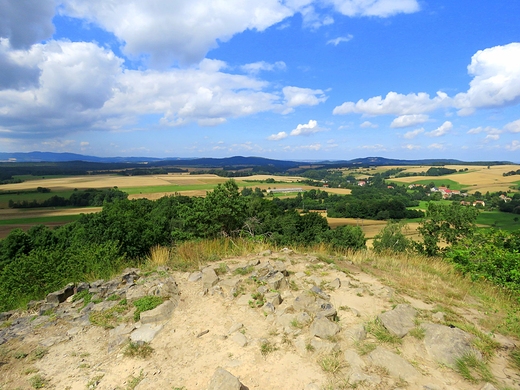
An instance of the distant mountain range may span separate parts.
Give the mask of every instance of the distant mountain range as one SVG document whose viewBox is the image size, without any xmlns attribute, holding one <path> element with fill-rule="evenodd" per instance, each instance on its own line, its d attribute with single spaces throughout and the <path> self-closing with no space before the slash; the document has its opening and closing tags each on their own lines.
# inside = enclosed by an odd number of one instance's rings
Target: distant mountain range
<svg viewBox="0 0 520 390">
<path fill-rule="evenodd" d="M 146 164 L 150 166 L 167 166 L 165 165 L 208 167 L 234 167 L 273 166 L 287 169 L 304 165 L 324 165 L 329 167 L 340 166 L 370 166 L 407 165 L 446 165 L 461 164 L 484 165 L 495 165 L 514 164 L 507 161 L 484 161 L 468 162 L 452 159 L 430 159 L 412 160 L 390 159 L 382 157 L 370 157 L 347 160 L 299 161 L 276 160 L 259 157 L 250 157 L 236 156 L 224 158 L 179 158 L 171 157 L 165 158 L 143 157 L 99 157 L 70 153 L 36 152 L 24 153 L 6 153 L 0 152 L 0 162 L 32 163 L 39 162 L 63 162 L 78 161 L 100 163 L 115 163 Z"/>
</svg>

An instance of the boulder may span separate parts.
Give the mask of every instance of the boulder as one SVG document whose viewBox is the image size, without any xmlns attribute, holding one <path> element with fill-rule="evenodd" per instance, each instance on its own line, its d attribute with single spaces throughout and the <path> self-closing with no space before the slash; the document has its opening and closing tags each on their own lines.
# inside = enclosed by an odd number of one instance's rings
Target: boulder
<svg viewBox="0 0 520 390">
<path fill-rule="evenodd" d="M 48 294 L 46 298 L 46 302 L 52 304 L 56 303 L 57 304 L 65 302 L 68 298 L 74 294 L 74 283 L 73 285 L 72 283 L 67 285 L 64 289 L 54 292 Z"/>
<path fill-rule="evenodd" d="M 215 371 L 209 383 L 207 390 L 248 390 L 237 378 L 227 371 L 220 367 Z"/>
<path fill-rule="evenodd" d="M 326 318 L 315 319 L 310 328 L 310 332 L 311 336 L 315 336 L 322 339 L 326 339 L 331 337 L 339 333 L 340 329 L 339 325 L 331 321 Z"/>
<path fill-rule="evenodd" d="M 395 378 L 401 378 L 407 381 L 409 381 L 420 376 L 420 374 L 413 366 L 400 356 L 381 347 L 378 347 L 368 355 L 368 358 L 372 364 L 386 368 L 391 376 Z"/>
<path fill-rule="evenodd" d="M 287 282 L 283 273 L 279 272 L 276 272 L 275 274 L 271 276 L 266 279 L 267 286 L 272 290 L 278 290 L 282 289 L 287 288 Z"/>
<path fill-rule="evenodd" d="M 140 320 L 142 324 L 153 323 L 168 320 L 171 316 L 172 313 L 176 307 L 176 303 L 170 300 L 167 300 L 160 305 L 153 309 L 148 311 L 140 312 Z"/>
<path fill-rule="evenodd" d="M 429 355 L 437 362 L 454 367 L 456 360 L 469 353 L 474 353 L 478 356 L 481 354 L 472 347 L 472 337 L 469 333 L 465 332 L 460 329 L 437 324 L 421 324 L 425 331 L 424 344 Z"/>
<path fill-rule="evenodd" d="M 385 328 L 392 334 L 402 338 L 412 329 L 415 327 L 416 310 L 409 305 L 405 304 L 398 304 L 394 310 L 383 313 L 378 316 L 379 319 Z"/>
<path fill-rule="evenodd" d="M 145 324 L 131 333 L 130 338 L 133 342 L 138 343 L 148 343 L 152 341 L 158 333 L 162 330 L 163 326 L 162 324 Z"/>
<path fill-rule="evenodd" d="M 206 291 L 217 284 L 219 280 L 219 279 L 216 273 L 213 268 L 209 267 L 202 269 L 202 278 L 203 290 Z"/>
</svg>

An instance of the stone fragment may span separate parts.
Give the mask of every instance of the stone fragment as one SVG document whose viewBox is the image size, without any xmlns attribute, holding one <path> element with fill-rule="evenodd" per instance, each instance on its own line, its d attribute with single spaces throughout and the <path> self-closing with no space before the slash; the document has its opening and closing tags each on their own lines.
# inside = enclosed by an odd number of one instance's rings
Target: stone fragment
<svg viewBox="0 0 520 390">
<path fill-rule="evenodd" d="M 287 282 L 284 275 L 280 272 L 276 272 L 275 274 L 266 279 L 267 286 L 271 289 L 274 290 L 278 290 L 282 289 L 287 288 Z"/>
<path fill-rule="evenodd" d="M 169 277 L 163 281 L 160 281 L 156 283 L 147 291 L 147 295 L 159 296 L 161 297 L 168 298 L 177 296 L 179 294 L 179 290 L 176 281 L 171 277 Z"/>
<path fill-rule="evenodd" d="M 139 327 L 141 328 L 136 329 L 131 333 L 130 338 L 133 342 L 138 343 L 148 343 L 152 341 L 158 333 L 162 330 L 163 326 L 162 324 L 154 324 L 148 323 Z"/>
<path fill-rule="evenodd" d="M 310 290 L 311 292 L 320 298 L 326 301 L 328 301 L 330 300 L 330 296 L 323 291 L 322 289 L 317 286 L 313 286 Z"/>
<path fill-rule="evenodd" d="M 392 334 L 402 338 L 412 329 L 416 326 L 414 321 L 416 314 L 416 310 L 409 305 L 405 304 L 398 304 L 396 308 L 390 311 L 380 314 L 378 317 L 381 322 L 386 329 Z"/>
<path fill-rule="evenodd" d="M 207 267 L 202 270 L 202 278 L 203 290 L 205 291 L 214 286 L 218 283 L 219 279 L 213 268 L 209 267 Z"/>
<path fill-rule="evenodd" d="M 311 336 L 315 336 L 322 339 L 326 339 L 335 335 L 340 331 L 340 327 L 336 323 L 332 322 L 326 318 L 315 319 L 310 328 L 310 332 Z"/>
<path fill-rule="evenodd" d="M 425 331 L 424 344 L 429 355 L 437 362 L 453 367 L 458 359 L 466 354 L 473 353 L 478 356 L 481 354 L 472 347 L 472 337 L 469 333 L 465 332 L 460 329 L 437 324 L 421 324 Z"/>
<path fill-rule="evenodd" d="M 365 339 L 367 334 L 366 330 L 363 324 L 359 324 L 359 325 L 348 328 L 345 330 L 345 334 L 347 338 L 354 342 L 356 342 L 361 341 Z"/>
<path fill-rule="evenodd" d="M 268 249 L 268 250 L 263 251 L 259 253 L 259 256 L 270 256 L 272 253 L 272 251 Z"/>
<path fill-rule="evenodd" d="M 189 275 L 188 280 L 190 282 L 195 282 L 201 279 L 202 277 L 202 272 L 198 271 L 196 272 L 194 272 Z"/>
<path fill-rule="evenodd" d="M 235 332 L 230 338 L 232 341 L 241 347 L 243 347 L 247 345 L 247 339 L 245 335 L 239 332 Z"/>
<path fill-rule="evenodd" d="M 282 301 L 281 297 L 279 293 L 266 293 L 264 296 L 264 301 L 268 303 L 270 303 L 275 307 L 279 306 L 282 302 Z"/>
<path fill-rule="evenodd" d="M 344 352 L 344 356 L 345 360 L 351 368 L 357 368 L 362 369 L 367 365 L 364 361 L 355 350 L 349 349 Z"/>
<path fill-rule="evenodd" d="M 46 301 L 48 303 L 56 303 L 58 304 L 66 301 L 67 299 L 68 298 L 74 294 L 74 284 L 71 283 L 61 290 L 47 294 Z"/>
<path fill-rule="evenodd" d="M 348 383 L 354 386 L 355 386 L 361 383 L 366 384 L 378 385 L 381 381 L 381 378 L 377 375 L 368 375 L 361 371 L 361 370 L 354 368 L 356 369 L 352 369 L 348 376 Z"/>
<path fill-rule="evenodd" d="M 306 292 L 304 292 L 295 298 L 293 304 L 293 308 L 298 311 L 302 311 L 307 310 L 312 306 L 315 305 L 315 301 L 316 301 L 315 297 Z"/>
<path fill-rule="evenodd" d="M 238 378 L 237 378 L 227 371 L 220 367 L 215 371 L 215 372 L 210 381 L 207 390 L 246 390 L 246 387 L 242 385 Z"/>
<path fill-rule="evenodd" d="M 228 334 L 231 334 L 243 328 L 244 327 L 243 323 L 236 323 L 232 325 L 228 331 Z"/>
<path fill-rule="evenodd" d="M 421 375 L 413 366 L 400 356 L 381 347 L 378 347 L 368 355 L 369 361 L 374 365 L 383 367 L 387 369 L 391 376 L 395 378 L 401 378 L 407 381 L 409 381 Z"/>
<path fill-rule="evenodd" d="M 339 278 L 337 278 L 335 279 L 329 283 L 329 286 L 335 290 L 341 288 L 341 282 Z"/>
<path fill-rule="evenodd" d="M 493 385 L 491 383 L 487 383 L 480 389 L 483 390 L 497 390 L 497 388 Z"/>
<path fill-rule="evenodd" d="M 316 338 L 313 338 L 310 342 L 310 344 L 313 348 L 315 352 L 326 355 L 334 353 L 340 351 L 340 346 L 338 343 L 329 341 Z"/>
<path fill-rule="evenodd" d="M 56 309 L 59 305 L 59 303 L 55 302 L 51 302 L 53 303 L 45 303 L 40 306 L 39 313 L 40 316 L 44 315 L 50 311 Z"/>
<path fill-rule="evenodd" d="M 176 307 L 176 303 L 170 300 L 167 300 L 160 305 L 153 309 L 148 311 L 140 312 L 140 320 L 142 324 L 152 323 L 161 321 L 165 321 L 170 318 L 172 313 Z"/>
</svg>

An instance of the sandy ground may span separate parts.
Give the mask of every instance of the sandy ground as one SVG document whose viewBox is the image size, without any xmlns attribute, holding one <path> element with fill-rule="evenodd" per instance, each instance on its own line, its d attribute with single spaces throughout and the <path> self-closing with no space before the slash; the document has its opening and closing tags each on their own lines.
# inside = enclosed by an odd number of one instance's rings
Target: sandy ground
<svg viewBox="0 0 520 390">
<path fill-rule="evenodd" d="M 327 373 L 318 364 L 325 354 L 296 348 L 295 343 L 309 331 L 302 328 L 302 336 L 297 332 L 288 335 L 259 309 L 239 304 L 235 297 L 217 295 L 201 295 L 201 282 L 189 282 L 185 273 L 172 273 L 181 291 L 181 301 L 161 331 L 150 344 L 154 351 L 148 360 L 123 356 L 124 345 L 114 347 L 111 343 L 110 331 L 94 326 L 75 327 L 68 323 L 50 320 L 36 329 L 34 333 L 21 340 L 10 342 L 7 347 L 11 354 L 29 352 L 41 344 L 59 338 L 41 360 L 11 359 L 8 364 L 0 367 L 0 389 L 28 388 L 28 379 L 36 372 L 51 381 L 45 388 L 76 390 L 92 389 L 107 390 L 149 390 L 162 389 L 204 390 L 217 367 L 222 367 L 237 377 L 251 390 L 304 390 L 311 382 L 321 389 L 367 388 L 384 390 L 404 388 L 397 378 L 391 378 L 388 373 L 375 367 L 371 370 L 383 379 L 378 386 L 341 387 L 328 384 L 348 379 L 349 367 L 345 366 L 335 377 Z M 307 272 L 306 276 L 294 277 L 301 290 L 289 292 L 286 299 L 290 300 L 315 283 L 329 282 L 339 277 L 343 287 L 329 292 L 333 304 L 337 309 L 342 330 L 338 339 L 342 350 L 355 348 L 347 333 L 354 326 L 371 321 L 380 313 L 392 309 L 394 293 L 373 276 L 360 271 L 357 267 L 351 266 L 347 275 L 311 256 L 274 254 L 269 258 L 284 260 L 294 274 Z M 464 380 L 452 370 L 429 359 L 423 343 L 408 335 L 395 350 L 405 359 L 412 361 L 422 377 L 407 384 L 407 389 L 472 390 L 482 389 L 483 384 L 473 384 Z M 507 367 L 503 352 L 499 353 L 492 363 L 493 372 L 513 388 L 520 383 L 520 375 Z M 230 328 L 237 324 L 243 324 L 242 332 L 247 340 L 247 345 L 240 346 L 228 336 Z M 430 312 L 435 305 L 400 294 L 399 300 L 408 302 L 425 313 Z M 277 349 L 266 355 L 261 354 L 260 343 L 266 340 L 270 341 Z M 250 256 L 246 258 L 234 258 L 224 261 L 233 268 L 254 258 Z M 477 318 L 481 316 L 477 310 L 465 311 L 461 308 L 454 309 L 469 318 Z M 141 377 L 142 381 L 134 387 L 130 387 L 132 378 Z M 237 278 L 228 273 L 224 278 Z M 388 349 L 393 350 L 393 346 L 385 345 Z M 24 374 L 31 368 L 33 373 Z"/>
</svg>

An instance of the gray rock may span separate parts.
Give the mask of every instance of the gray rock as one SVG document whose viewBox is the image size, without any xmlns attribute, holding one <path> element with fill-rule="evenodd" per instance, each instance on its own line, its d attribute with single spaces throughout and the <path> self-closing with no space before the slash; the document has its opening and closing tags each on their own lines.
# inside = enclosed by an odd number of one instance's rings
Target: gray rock
<svg viewBox="0 0 520 390">
<path fill-rule="evenodd" d="M 202 277 L 202 272 L 198 271 L 196 272 L 194 272 L 189 275 L 188 280 L 190 282 L 195 282 L 201 279 Z"/>
<path fill-rule="evenodd" d="M 79 293 L 83 291 L 87 290 L 91 287 L 90 286 L 88 283 L 84 282 L 81 282 L 77 284 L 75 288 L 75 293 Z"/>
<path fill-rule="evenodd" d="M 8 311 L 10 312 L 4 312 L 0 313 L 0 322 L 7 321 L 11 317 L 14 312 L 12 311 Z"/>
<path fill-rule="evenodd" d="M 367 356 L 373 365 L 381 366 L 387 369 L 391 376 L 395 378 L 401 378 L 407 381 L 409 381 L 420 376 L 420 374 L 413 366 L 400 356 L 381 347 L 378 347 Z"/>
<path fill-rule="evenodd" d="M 56 309 L 59 305 L 59 303 L 55 302 L 51 302 L 53 303 L 45 303 L 40 306 L 39 313 L 40 316 L 44 315 L 49 311 Z"/>
<path fill-rule="evenodd" d="M 275 307 L 279 306 L 282 302 L 282 301 L 281 297 L 279 293 L 273 293 L 275 292 L 271 293 L 266 293 L 264 296 L 264 301 L 268 303 L 270 303 Z"/>
<path fill-rule="evenodd" d="M 363 324 L 358 324 L 360 325 L 354 326 L 345 330 L 345 334 L 347 338 L 354 342 L 356 342 L 361 341 L 365 339 L 367 334 L 366 330 Z"/>
<path fill-rule="evenodd" d="M 228 330 L 228 334 L 231 334 L 243 328 L 245 326 L 241 323 L 234 323 L 236 324 L 232 325 L 230 329 Z"/>
<path fill-rule="evenodd" d="M 366 364 L 362 358 L 361 358 L 357 352 L 351 349 L 349 349 L 344 352 L 344 356 L 345 360 L 351 368 L 355 368 L 362 369 L 366 366 Z"/>
<path fill-rule="evenodd" d="M 262 311 L 265 313 L 274 313 L 276 310 L 275 306 L 271 303 L 270 302 L 266 302 L 262 307 Z"/>
<path fill-rule="evenodd" d="M 335 319 L 337 316 L 337 312 L 333 305 L 329 302 L 324 302 L 319 305 L 319 310 L 316 314 L 316 317 L 319 318 L 326 317 L 331 319 Z"/>
<path fill-rule="evenodd" d="M 121 275 L 121 282 L 124 284 L 131 284 L 135 283 L 135 281 L 139 279 L 139 269 L 135 268 L 126 268 Z"/>
<path fill-rule="evenodd" d="M 493 385 L 491 383 L 487 383 L 480 389 L 483 390 L 497 390 L 497 388 Z"/>
<path fill-rule="evenodd" d="M 242 295 L 236 300 L 236 304 L 239 306 L 248 306 L 249 304 L 250 299 L 251 301 L 251 296 L 249 295 Z"/>
<path fill-rule="evenodd" d="M 147 295 L 151 295 L 158 296 L 166 298 L 174 297 L 179 295 L 179 290 L 177 284 L 173 278 L 169 276 L 166 280 L 157 282 L 147 291 Z"/>
<path fill-rule="evenodd" d="M 144 342 L 148 343 L 152 341 L 158 333 L 162 330 L 163 326 L 162 324 L 154 324 L 148 323 L 135 330 L 131 333 L 130 338 L 133 342 L 138 343 L 144 343 Z"/>
<path fill-rule="evenodd" d="M 272 252 L 271 250 L 266 250 L 261 252 L 260 251 L 259 256 L 269 256 L 273 253 Z"/>
<path fill-rule="evenodd" d="M 353 368 L 348 375 L 348 383 L 351 385 L 356 385 L 360 383 L 364 383 L 368 384 L 377 385 L 381 382 L 381 378 L 377 375 L 368 375 L 364 373 L 359 369 Z"/>
<path fill-rule="evenodd" d="M 322 339 L 326 339 L 335 335 L 339 333 L 340 329 L 339 325 L 335 323 L 330 321 L 326 318 L 315 319 L 310 328 L 310 332 L 311 336 L 315 336 Z"/>
<path fill-rule="evenodd" d="M 340 346 L 338 343 L 320 339 L 316 338 L 314 338 L 310 341 L 310 345 L 314 348 L 314 351 L 320 354 L 324 354 L 325 355 L 340 351 Z"/>
<path fill-rule="evenodd" d="M 245 335 L 239 332 L 235 332 L 230 338 L 232 341 L 241 347 L 243 347 L 247 345 L 247 339 Z"/>
<path fill-rule="evenodd" d="M 317 286 L 313 286 L 310 290 L 311 292 L 320 298 L 326 301 L 328 301 L 330 300 L 330 296 L 324 292 L 323 291 L 322 289 Z"/>
<path fill-rule="evenodd" d="M 73 285 L 72 283 L 67 285 L 64 289 L 54 292 L 48 294 L 46 298 L 46 302 L 51 304 L 56 303 L 58 304 L 66 301 L 67 299 L 68 298 L 74 294 L 74 283 Z"/>
<path fill-rule="evenodd" d="M 92 311 L 94 312 L 98 312 L 110 309 L 113 307 L 118 305 L 118 302 L 116 301 L 104 301 L 97 304 L 96 304 L 92 307 Z"/>
<path fill-rule="evenodd" d="M 287 268 L 285 263 L 281 261 L 276 261 L 273 266 L 275 270 L 281 273 L 285 276 L 288 276 Z"/>
<path fill-rule="evenodd" d="M 282 289 L 287 288 L 287 282 L 284 275 L 280 272 L 276 272 L 275 274 L 266 279 L 266 282 L 269 288 L 273 290 L 278 290 Z"/>
<path fill-rule="evenodd" d="M 341 288 L 341 282 L 339 278 L 334 279 L 330 284 L 329 282 L 329 286 L 334 289 L 338 289 Z"/>
<path fill-rule="evenodd" d="M 169 319 L 177 304 L 171 300 L 167 300 L 160 305 L 155 308 L 151 310 L 140 313 L 140 320 L 142 324 L 152 323 L 156 322 L 165 321 Z"/>
<path fill-rule="evenodd" d="M 422 324 L 422 326 L 425 330 L 424 344 L 429 355 L 436 361 L 453 367 L 456 362 L 456 360 L 469 353 L 474 353 L 479 357 L 479 353 L 472 347 L 472 336 L 469 334 L 457 328 L 451 328 L 447 326 L 436 324 Z"/>
<path fill-rule="evenodd" d="M 302 311 L 306 310 L 307 311 L 313 306 L 315 306 L 316 298 L 308 293 L 304 292 L 295 298 L 293 304 L 292 303 L 293 308 L 297 311 Z"/>
<path fill-rule="evenodd" d="M 416 314 L 416 310 L 409 305 L 405 304 L 398 304 L 394 310 L 380 314 L 378 317 L 383 325 L 390 333 L 402 338 L 412 329 L 416 326 L 414 321 Z"/>
<path fill-rule="evenodd" d="M 227 371 L 220 367 L 215 371 L 215 372 L 210 381 L 207 390 L 248 390 L 237 378 Z"/>
<path fill-rule="evenodd" d="M 219 279 L 213 268 L 209 267 L 202 269 L 202 278 L 203 290 L 207 290 L 212 287 L 216 285 L 218 283 Z"/>
</svg>

